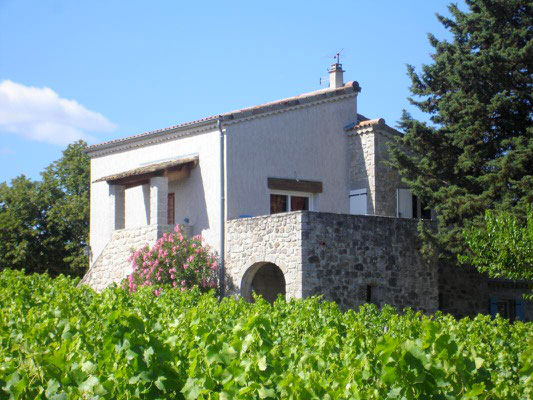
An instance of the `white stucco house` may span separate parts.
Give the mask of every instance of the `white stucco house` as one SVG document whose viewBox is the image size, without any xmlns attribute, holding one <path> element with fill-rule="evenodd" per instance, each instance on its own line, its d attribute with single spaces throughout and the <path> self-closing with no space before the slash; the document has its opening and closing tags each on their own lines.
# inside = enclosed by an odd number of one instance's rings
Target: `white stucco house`
<svg viewBox="0 0 533 400">
<path fill-rule="evenodd" d="M 369 119 L 358 113 L 357 99 L 361 89 L 357 82 L 344 83 L 342 66 L 337 63 L 331 66 L 329 87 L 305 94 L 88 147 L 87 152 L 91 159 L 90 269 L 82 281 L 99 290 L 111 283 L 121 281 L 131 270 L 127 260 L 130 250 L 152 242 L 175 224 L 185 225 L 190 234 L 201 234 L 224 260 L 228 292 L 235 292 L 249 298 L 252 288 L 267 297 L 281 293 L 293 298 L 321 293 L 348 308 L 369 300 L 429 310 L 438 309 L 442 290 L 437 269 L 429 269 L 416 251 L 416 218 L 431 218 L 431 214 L 402 184 L 397 174 L 381 162 L 387 158 L 387 144 L 398 132 L 385 124 L 384 119 Z"/>
</svg>

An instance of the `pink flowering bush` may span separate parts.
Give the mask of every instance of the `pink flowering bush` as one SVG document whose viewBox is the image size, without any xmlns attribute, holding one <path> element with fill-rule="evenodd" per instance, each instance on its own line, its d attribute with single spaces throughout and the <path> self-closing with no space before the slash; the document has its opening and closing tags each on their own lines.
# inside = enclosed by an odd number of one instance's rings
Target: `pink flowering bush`
<svg viewBox="0 0 533 400">
<path fill-rule="evenodd" d="M 134 292 L 141 287 L 152 287 L 156 296 L 160 294 L 162 287 L 166 285 L 183 290 L 196 286 L 203 292 L 216 288 L 218 264 L 208 245 L 204 244 L 200 235 L 189 238 L 184 236 L 178 224 L 172 233 L 166 233 L 150 249 L 148 245 L 134 252 L 130 258 L 132 265 L 132 272 L 127 278 L 125 285 L 130 292 Z"/>
</svg>

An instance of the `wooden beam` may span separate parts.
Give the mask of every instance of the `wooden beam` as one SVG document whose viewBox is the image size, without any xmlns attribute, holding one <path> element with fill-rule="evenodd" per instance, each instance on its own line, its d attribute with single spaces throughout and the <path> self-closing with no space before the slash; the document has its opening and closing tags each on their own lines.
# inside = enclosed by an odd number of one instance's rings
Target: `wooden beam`
<svg viewBox="0 0 533 400">
<path fill-rule="evenodd" d="M 295 191 L 311 193 L 322 193 L 323 189 L 322 182 L 318 181 L 312 181 L 292 179 L 276 178 L 269 177 L 267 180 L 268 188 L 271 189 L 276 190 Z"/>
<path fill-rule="evenodd" d="M 107 181 L 108 184 L 113 185 L 122 185 L 131 187 L 146 183 L 144 182 L 149 180 L 150 178 L 158 176 L 164 176 L 164 170 L 160 170 L 158 171 L 150 172 L 137 175 L 134 175 Z"/>
</svg>

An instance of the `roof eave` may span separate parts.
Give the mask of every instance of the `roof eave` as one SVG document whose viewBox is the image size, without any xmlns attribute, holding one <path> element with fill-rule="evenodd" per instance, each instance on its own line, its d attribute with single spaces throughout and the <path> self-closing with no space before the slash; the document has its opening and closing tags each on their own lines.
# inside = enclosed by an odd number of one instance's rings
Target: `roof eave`
<svg viewBox="0 0 533 400">
<path fill-rule="evenodd" d="M 215 116 L 208 117 L 204 119 L 171 127 L 140 134 L 108 142 L 89 146 L 85 149 L 85 153 L 91 158 L 102 154 L 107 154 L 110 149 L 126 147 L 136 142 L 146 142 L 155 137 L 182 132 L 193 131 L 211 125 L 215 128 L 216 121 L 221 117 L 224 122 L 233 123 L 248 119 L 266 115 L 272 112 L 287 111 L 295 107 L 301 106 L 318 102 L 330 101 L 339 98 L 356 96 L 361 90 L 357 81 L 347 83 L 341 87 L 333 89 L 328 89 L 301 95 L 235 111 Z"/>
</svg>

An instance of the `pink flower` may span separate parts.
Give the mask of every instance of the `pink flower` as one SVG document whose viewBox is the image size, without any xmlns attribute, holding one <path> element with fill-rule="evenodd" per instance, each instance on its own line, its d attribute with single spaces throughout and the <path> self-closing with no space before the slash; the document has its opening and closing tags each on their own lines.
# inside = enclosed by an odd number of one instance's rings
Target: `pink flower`
<svg viewBox="0 0 533 400">
<path fill-rule="evenodd" d="M 157 288 L 154 292 L 155 296 L 159 296 L 160 292 Z"/>
<path fill-rule="evenodd" d="M 184 264 L 183 267 L 185 270 L 189 267 L 188 266 L 187 264 Z"/>
</svg>

